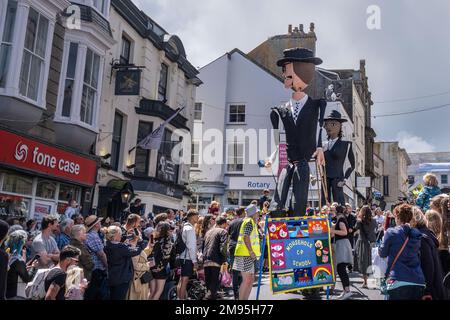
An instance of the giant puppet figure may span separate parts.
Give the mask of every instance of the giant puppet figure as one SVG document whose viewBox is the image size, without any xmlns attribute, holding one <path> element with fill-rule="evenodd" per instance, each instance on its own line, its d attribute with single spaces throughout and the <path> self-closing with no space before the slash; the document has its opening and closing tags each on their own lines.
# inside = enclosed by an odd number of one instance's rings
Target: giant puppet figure
<svg viewBox="0 0 450 320">
<path fill-rule="evenodd" d="M 322 60 L 314 56 L 313 51 L 303 48 L 294 48 L 283 51 L 284 57 L 277 62 L 278 66 L 283 68 L 284 88 L 293 90 L 291 99 L 286 103 L 273 108 L 270 115 L 272 125 L 275 130 L 280 129 L 280 119 L 284 128 L 286 139 L 286 148 L 288 163 L 281 172 L 278 179 L 278 187 L 275 196 L 278 210 L 287 211 L 289 216 L 304 216 L 306 212 L 310 176 L 309 161 L 314 156 L 319 165 L 324 165 L 324 153 L 322 147 L 322 130 L 326 105 L 326 101 L 322 99 L 316 100 L 308 96 L 304 91 L 312 81 L 315 73 L 315 65 L 321 64 Z M 288 198 L 289 190 L 292 183 L 292 196 Z M 271 161 L 266 161 L 266 167 L 271 167 Z M 317 138 L 318 125 L 320 130 Z"/>
<path fill-rule="evenodd" d="M 341 113 L 335 110 L 332 110 L 329 116 L 325 118 L 325 128 L 327 133 L 328 139 L 324 147 L 325 152 L 324 152 L 326 163 L 325 164 L 328 190 L 328 201 L 336 202 L 345 206 L 345 202 L 343 188 L 346 182 L 355 168 L 355 159 L 351 142 L 342 140 L 342 124 L 348 120 L 342 118 Z M 349 160 L 350 166 L 344 173 L 344 165 L 347 158 Z M 326 203 L 324 197 L 322 196 L 322 204 Z"/>
</svg>

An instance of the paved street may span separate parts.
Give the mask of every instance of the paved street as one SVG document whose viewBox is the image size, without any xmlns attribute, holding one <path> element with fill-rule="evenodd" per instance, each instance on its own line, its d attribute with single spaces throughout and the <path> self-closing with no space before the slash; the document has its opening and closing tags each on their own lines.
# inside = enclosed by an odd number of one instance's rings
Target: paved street
<svg viewBox="0 0 450 320">
<path fill-rule="evenodd" d="M 363 280 L 361 276 L 357 273 L 350 273 L 351 289 L 354 294 L 351 299 L 354 300 L 384 300 L 384 296 L 381 295 L 379 290 L 375 283 L 375 279 L 369 279 L 368 282 L 369 289 L 361 288 Z M 268 273 L 264 273 L 263 277 L 260 295 L 260 300 L 304 300 L 304 296 L 300 293 L 272 294 L 268 277 Z M 342 286 L 338 276 L 334 295 L 329 296 L 331 300 L 335 299 L 342 293 Z M 252 300 L 256 299 L 257 288 L 257 284 L 256 282 L 252 291 L 250 298 Z M 321 294 L 322 301 L 326 299 L 326 293 L 324 290 Z"/>
</svg>

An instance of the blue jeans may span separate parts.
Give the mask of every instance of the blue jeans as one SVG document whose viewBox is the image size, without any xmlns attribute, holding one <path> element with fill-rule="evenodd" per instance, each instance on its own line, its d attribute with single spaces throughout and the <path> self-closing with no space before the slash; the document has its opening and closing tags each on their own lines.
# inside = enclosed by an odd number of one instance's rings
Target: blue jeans
<svg viewBox="0 0 450 320">
<path fill-rule="evenodd" d="M 402 286 L 395 289 L 391 290 L 388 291 L 388 300 L 421 300 L 424 294 L 424 287 L 420 286 L 409 285 L 407 286 Z"/>
</svg>

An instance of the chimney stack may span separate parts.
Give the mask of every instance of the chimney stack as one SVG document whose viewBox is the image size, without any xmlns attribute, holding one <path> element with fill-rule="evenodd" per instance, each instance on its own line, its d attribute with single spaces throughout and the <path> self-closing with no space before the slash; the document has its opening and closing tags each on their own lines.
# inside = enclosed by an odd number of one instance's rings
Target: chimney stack
<svg viewBox="0 0 450 320">
<path fill-rule="evenodd" d="M 292 24 L 289 24 L 288 27 L 288 34 L 291 34 L 292 32 Z"/>
</svg>

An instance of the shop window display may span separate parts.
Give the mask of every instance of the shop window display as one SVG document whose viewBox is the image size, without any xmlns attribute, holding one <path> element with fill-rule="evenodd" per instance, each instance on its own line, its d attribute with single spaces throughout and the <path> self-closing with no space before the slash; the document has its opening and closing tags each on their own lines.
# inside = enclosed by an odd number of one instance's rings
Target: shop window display
<svg viewBox="0 0 450 320">
<path fill-rule="evenodd" d="M 49 199 L 55 199 L 56 187 L 56 183 L 46 180 L 39 179 L 38 182 L 37 186 L 36 195 L 38 197 Z"/>
<path fill-rule="evenodd" d="M 32 194 L 32 189 L 33 179 L 25 176 L 8 173 L 5 173 L 3 185 L 3 191 L 7 192 L 23 194 L 30 195 Z"/>
<path fill-rule="evenodd" d="M 4 194 L 0 194 L 0 218 L 5 219 L 8 217 L 28 217 L 31 203 L 31 199 L 25 198 L 20 196 L 16 196 Z"/>
</svg>

